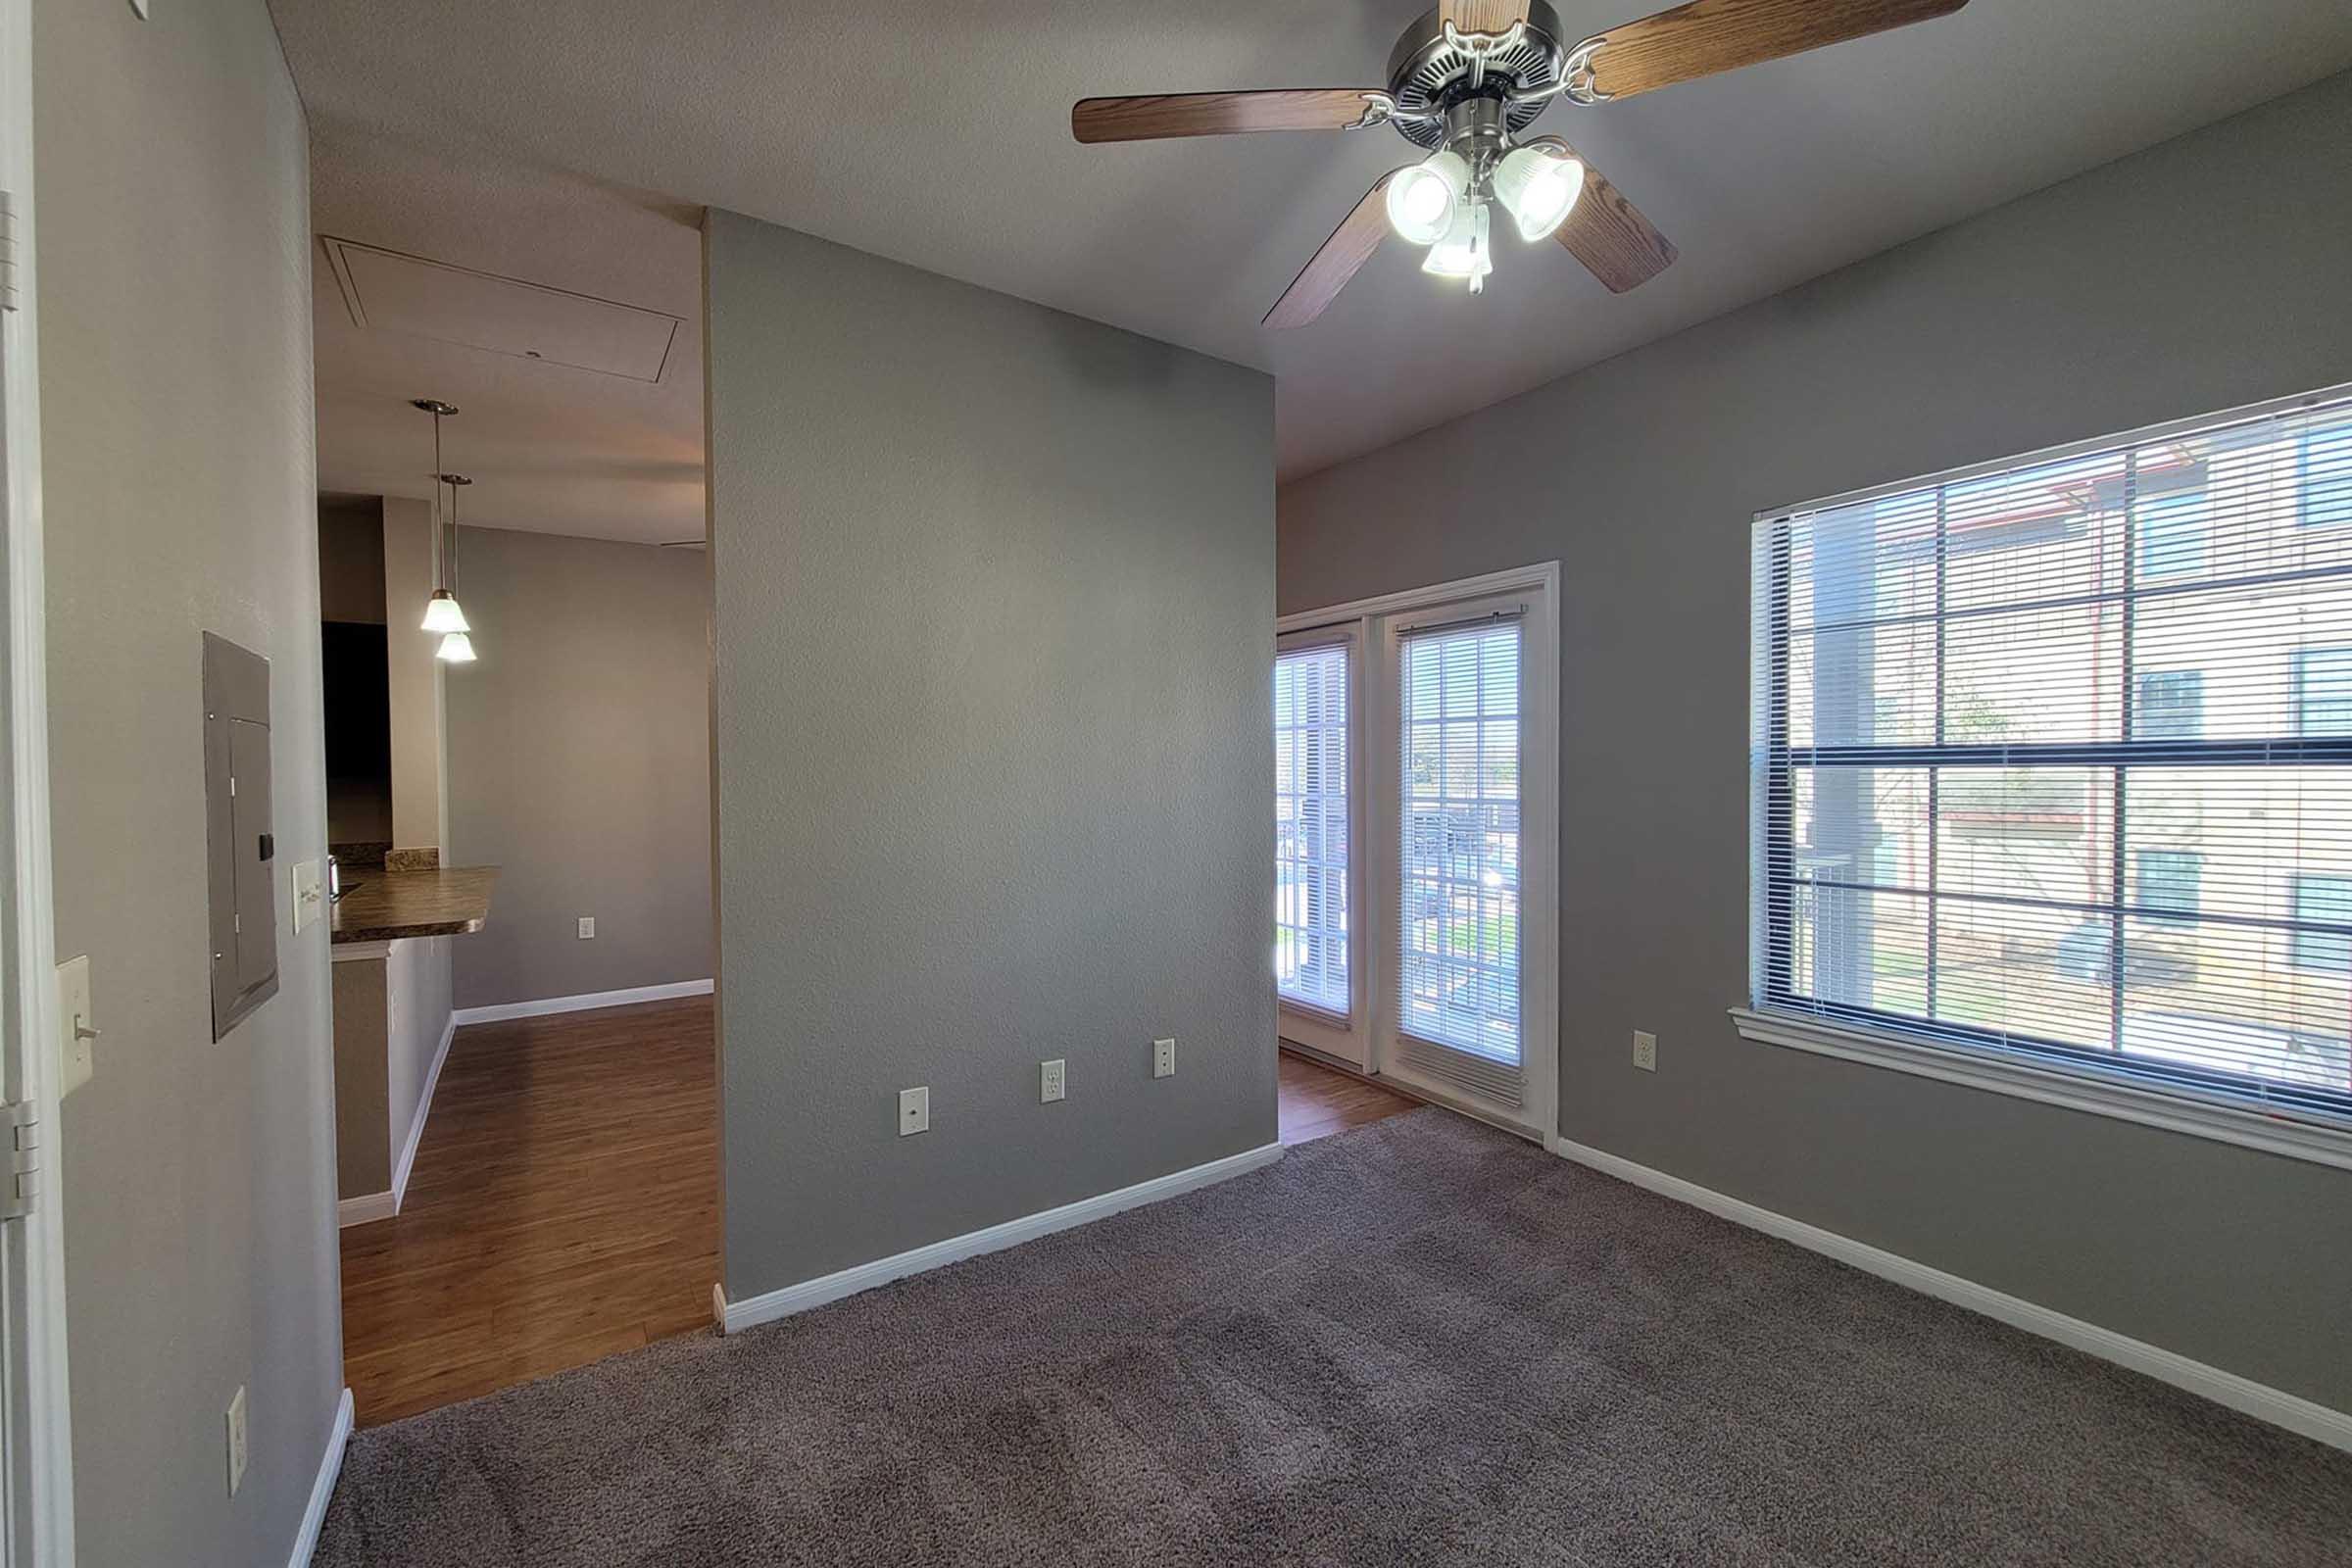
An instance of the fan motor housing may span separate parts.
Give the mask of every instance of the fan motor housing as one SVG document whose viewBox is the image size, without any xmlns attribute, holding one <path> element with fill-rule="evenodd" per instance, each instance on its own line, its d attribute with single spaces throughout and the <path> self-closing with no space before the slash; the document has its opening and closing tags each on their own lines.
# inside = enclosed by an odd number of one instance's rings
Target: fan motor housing
<svg viewBox="0 0 2352 1568">
<path fill-rule="evenodd" d="M 1433 151 L 1447 140 L 1447 109 L 1470 97 L 1491 97 L 1504 102 L 1503 121 L 1508 132 L 1516 133 L 1537 119 L 1548 102 L 1508 103 L 1513 95 L 1550 90 L 1562 80 L 1567 52 L 1556 12 L 1543 0 L 1528 0 L 1525 25 L 1515 43 L 1488 57 L 1480 85 L 1471 87 L 1475 62 L 1471 54 L 1447 39 L 1435 7 L 1408 26 L 1391 54 L 1388 84 L 1398 113 L 1390 122 L 1410 142 Z"/>
</svg>

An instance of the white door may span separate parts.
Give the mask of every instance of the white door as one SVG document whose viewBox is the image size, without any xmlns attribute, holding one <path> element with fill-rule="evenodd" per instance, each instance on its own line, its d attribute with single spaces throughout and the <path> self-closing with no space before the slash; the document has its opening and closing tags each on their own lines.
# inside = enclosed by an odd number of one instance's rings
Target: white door
<svg viewBox="0 0 2352 1568">
<path fill-rule="evenodd" d="M 0 189 L 8 204 L 8 233 L 0 243 L 0 514 L 5 536 L 5 599 L 0 601 L 6 680 L 0 686 L 8 758 L 0 782 L 0 874 L 9 890 L 0 911 L 7 960 L 0 970 L 0 1101 L 25 1108 L 31 1125 L 22 1129 L 0 1120 L 0 1198 L 30 1194 L 29 1211 L 0 1223 L 0 1564 L 8 1568 L 68 1568 L 74 1559 L 59 1194 L 58 1075 L 49 848 L 48 766 L 33 262 L 30 32 L 29 0 L 0 0 Z M 17 1167 L 38 1162 L 28 1183 Z"/>
<path fill-rule="evenodd" d="M 1352 936 L 1356 912 L 1364 906 L 1355 818 L 1362 793 L 1358 722 L 1362 670 L 1360 627 L 1350 623 L 1291 633 L 1278 639 L 1274 685 L 1274 738 L 1276 750 L 1276 980 L 1280 1037 L 1360 1068 L 1369 1067 L 1368 971 Z"/>
<path fill-rule="evenodd" d="M 1277 974 L 1282 1037 L 1539 1141 L 1557 1129 L 1557 567 L 1551 564 L 1285 617 L 1277 647 Z"/>
</svg>

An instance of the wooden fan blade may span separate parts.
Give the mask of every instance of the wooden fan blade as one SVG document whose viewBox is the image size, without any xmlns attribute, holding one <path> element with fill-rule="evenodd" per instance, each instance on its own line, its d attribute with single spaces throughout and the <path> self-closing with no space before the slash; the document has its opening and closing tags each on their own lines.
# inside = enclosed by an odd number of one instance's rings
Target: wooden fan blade
<svg viewBox="0 0 2352 1568">
<path fill-rule="evenodd" d="M 1087 98 L 1072 105 L 1071 122 L 1074 138 L 1084 144 L 1264 131 L 1344 129 L 1361 121 L 1370 89 L 1298 89 Z"/>
<path fill-rule="evenodd" d="M 1350 211 L 1263 318 L 1263 325 L 1279 329 L 1300 326 L 1315 319 L 1372 255 L 1389 231 L 1385 192 L 1392 175 L 1384 175 Z"/>
<path fill-rule="evenodd" d="M 1937 18 L 1960 10 L 1967 0 L 1692 0 L 1685 4 L 1599 34 L 1592 64 L 1594 90 L 1611 98 L 1620 98 Z"/>
<path fill-rule="evenodd" d="M 1459 31 L 1500 34 L 1527 18 L 1527 0 L 1441 0 L 1439 11 L 1441 30 L 1445 23 L 1451 22 Z"/>
<path fill-rule="evenodd" d="M 1655 276 L 1677 259 L 1677 249 L 1614 185 L 1557 136 L 1533 137 L 1530 145 L 1548 145 L 1566 156 L 1577 157 L 1585 170 L 1584 187 L 1574 208 L 1555 233 L 1558 242 L 1614 293 L 1625 293 Z"/>
</svg>

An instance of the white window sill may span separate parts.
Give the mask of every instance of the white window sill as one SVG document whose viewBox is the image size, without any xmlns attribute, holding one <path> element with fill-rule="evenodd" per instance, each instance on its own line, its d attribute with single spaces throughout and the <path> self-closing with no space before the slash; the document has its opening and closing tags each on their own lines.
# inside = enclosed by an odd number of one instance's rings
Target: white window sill
<svg viewBox="0 0 2352 1568">
<path fill-rule="evenodd" d="M 1903 1072 L 2246 1147 L 2307 1161 L 2352 1170 L 2352 1128 L 2341 1128 L 2202 1096 L 2192 1089 L 2166 1091 L 2088 1070 L 2063 1071 L 1956 1045 L 1921 1041 L 1900 1034 L 1783 1012 L 1735 1007 L 1729 1011 L 1741 1037 L 1751 1041 L 1895 1069 Z"/>
<path fill-rule="evenodd" d="M 1282 996 L 1278 993 L 1277 998 L 1278 1012 L 1291 1014 L 1303 1021 L 1343 1031 L 1351 1027 L 1348 1013 L 1332 1011 L 1317 1005 Z"/>
</svg>

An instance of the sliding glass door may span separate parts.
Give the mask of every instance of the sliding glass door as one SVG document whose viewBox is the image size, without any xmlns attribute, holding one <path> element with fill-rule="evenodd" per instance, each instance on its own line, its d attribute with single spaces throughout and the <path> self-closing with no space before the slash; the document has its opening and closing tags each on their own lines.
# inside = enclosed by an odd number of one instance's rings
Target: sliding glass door
<svg viewBox="0 0 2352 1568">
<path fill-rule="evenodd" d="M 1276 809 L 1276 969 L 1282 1038 L 1539 1137 L 1556 1122 L 1556 572 L 1543 568 L 1325 611 L 1279 640 L 1275 674 Z"/>
</svg>

